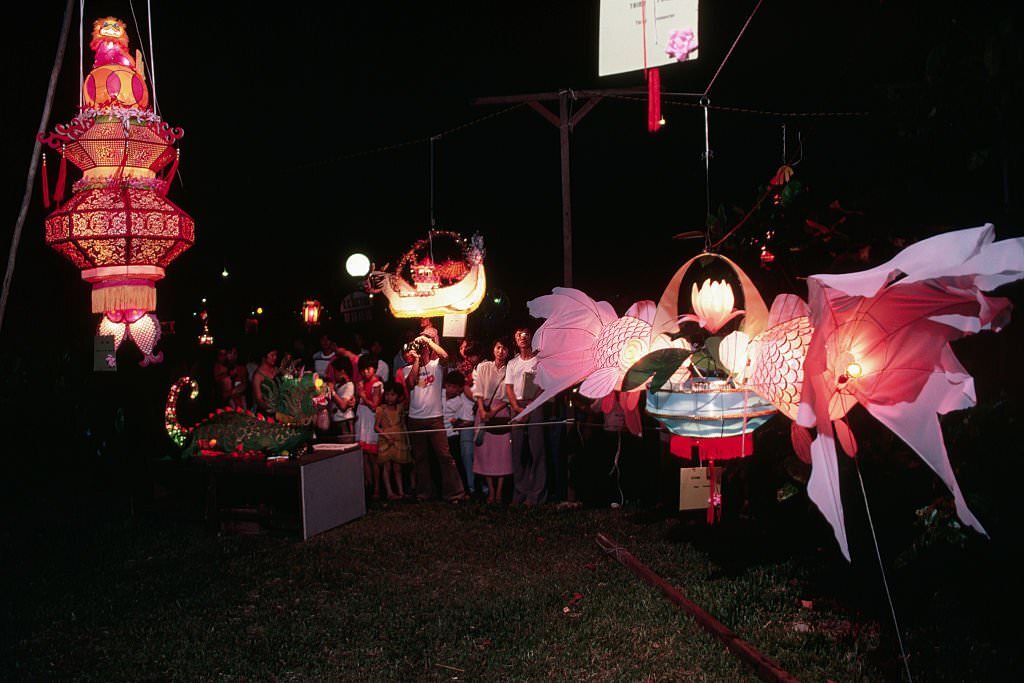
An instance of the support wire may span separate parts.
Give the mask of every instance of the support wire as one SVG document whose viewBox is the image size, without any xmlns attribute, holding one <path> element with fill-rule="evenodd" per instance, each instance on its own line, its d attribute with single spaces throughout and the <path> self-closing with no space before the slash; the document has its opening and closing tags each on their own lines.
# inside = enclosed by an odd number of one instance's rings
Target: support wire
<svg viewBox="0 0 1024 683">
<path fill-rule="evenodd" d="M 884 588 L 891 614 L 902 659 L 909 683 L 913 683 L 913 678 L 909 666 L 909 662 L 902 638 L 901 631 L 881 554 L 874 524 L 859 463 L 859 458 L 854 457 L 857 473 L 877 559 L 881 574 Z"/>
</svg>

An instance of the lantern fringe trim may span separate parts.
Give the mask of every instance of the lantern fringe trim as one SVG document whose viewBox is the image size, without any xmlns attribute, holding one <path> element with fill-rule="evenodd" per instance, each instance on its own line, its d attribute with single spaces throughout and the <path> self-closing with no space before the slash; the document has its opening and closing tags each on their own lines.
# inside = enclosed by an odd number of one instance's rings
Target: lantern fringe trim
<svg viewBox="0 0 1024 683">
<path fill-rule="evenodd" d="M 108 311 L 133 309 L 151 311 L 156 309 L 156 288 L 151 284 L 116 285 L 97 286 L 92 289 L 92 313 L 104 313 Z"/>
</svg>

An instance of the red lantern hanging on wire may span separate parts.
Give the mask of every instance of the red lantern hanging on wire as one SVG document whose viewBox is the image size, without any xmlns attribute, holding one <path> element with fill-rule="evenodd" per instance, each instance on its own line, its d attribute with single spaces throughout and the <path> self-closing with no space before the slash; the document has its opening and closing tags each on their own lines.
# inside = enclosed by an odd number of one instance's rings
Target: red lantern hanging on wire
<svg viewBox="0 0 1024 683">
<path fill-rule="evenodd" d="M 144 354 L 143 365 L 162 360 L 162 355 L 152 355 L 152 346 L 160 336 L 156 316 L 148 313 L 156 308 L 155 282 L 163 278 L 167 266 L 194 243 L 194 220 L 165 196 L 178 166 L 179 153 L 174 146 L 184 133 L 180 128 L 171 129 L 151 107 L 141 52 L 131 57 L 124 23 L 112 16 L 94 21 L 91 48 L 96 52 L 94 67 L 84 81 L 82 110 L 69 124 L 56 126 L 53 134 L 39 133 L 39 140 L 62 153 L 61 165 L 53 198 L 58 207 L 45 220 L 45 242 L 80 268 L 83 279 L 92 284 L 92 312 L 104 314 L 99 333 L 114 334 L 117 346 L 126 338 L 132 339 Z M 71 198 L 64 199 L 67 160 L 83 171 L 83 177 L 73 185 Z M 145 332 L 132 326 L 145 325 Z M 159 175 L 170 164 L 170 170 Z"/>
<path fill-rule="evenodd" d="M 311 328 L 319 324 L 322 310 L 321 303 L 317 300 L 308 300 L 303 303 L 302 315 L 303 321 L 307 326 Z"/>
</svg>

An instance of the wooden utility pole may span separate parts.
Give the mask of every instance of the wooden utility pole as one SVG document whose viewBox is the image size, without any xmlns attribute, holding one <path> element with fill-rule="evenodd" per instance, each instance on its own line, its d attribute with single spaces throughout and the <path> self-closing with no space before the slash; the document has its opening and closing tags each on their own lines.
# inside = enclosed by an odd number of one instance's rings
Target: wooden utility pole
<svg viewBox="0 0 1024 683">
<path fill-rule="evenodd" d="M 525 103 L 559 129 L 561 161 L 563 250 L 563 285 L 571 288 L 573 277 L 570 163 L 569 159 L 570 133 L 583 117 L 588 113 L 607 95 L 646 95 L 646 88 L 631 89 L 597 90 L 575 90 L 567 89 L 556 92 L 537 93 L 521 95 L 485 97 L 475 99 L 474 104 L 496 104 Z M 569 101 L 584 100 L 583 105 L 573 115 L 569 114 Z M 558 101 L 559 111 L 558 115 L 554 114 L 542 101 Z"/>
<path fill-rule="evenodd" d="M 38 137 L 34 144 L 21 205 L 12 236 L 7 265 L 4 275 L 0 292 L 0 330 L 2 328 L 10 293 L 15 266 L 17 252 L 32 195 L 32 189 L 35 182 L 38 161 L 40 154 L 41 144 Z M 40 132 L 45 131 L 48 127 L 55 89 L 65 54 L 74 7 L 73 0 L 67 0 L 57 51 L 52 69 L 40 122 Z"/>
</svg>

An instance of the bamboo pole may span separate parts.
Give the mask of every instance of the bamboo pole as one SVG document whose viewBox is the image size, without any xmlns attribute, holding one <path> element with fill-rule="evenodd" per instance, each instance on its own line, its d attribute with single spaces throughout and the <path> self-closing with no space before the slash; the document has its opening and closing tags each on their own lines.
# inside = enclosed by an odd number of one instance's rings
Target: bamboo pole
<svg viewBox="0 0 1024 683">
<path fill-rule="evenodd" d="M 798 683 L 796 679 L 778 665 L 732 631 L 697 604 L 690 600 L 681 592 L 640 562 L 623 547 L 602 533 L 597 533 L 597 542 L 606 552 L 631 570 L 645 582 L 657 588 L 674 603 L 686 611 L 703 627 L 723 642 L 730 651 L 751 666 L 762 680 L 774 683 Z"/>
<path fill-rule="evenodd" d="M 7 264 L 0 295 L 0 332 L 2 329 L 14 272 L 17 251 L 32 194 L 35 181 L 41 144 L 37 137 L 34 145 L 21 206 L 12 236 Z M 73 0 L 67 0 L 57 51 L 52 69 L 41 119 L 39 131 L 44 133 L 48 127 L 50 114 L 57 81 L 65 53 L 72 16 L 74 11 Z"/>
</svg>

